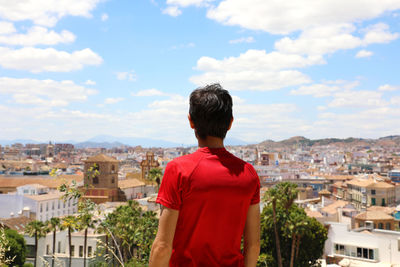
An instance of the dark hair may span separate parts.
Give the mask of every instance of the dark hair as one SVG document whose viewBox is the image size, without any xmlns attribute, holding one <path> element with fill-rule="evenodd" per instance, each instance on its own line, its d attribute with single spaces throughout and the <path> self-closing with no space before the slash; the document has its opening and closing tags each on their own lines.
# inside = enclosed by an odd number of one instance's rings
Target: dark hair
<svg viewBox="0 0 400 267">
<path fill-rule="evenodd" d="M 220 84 L 216 83 L 194 90 L 190 96 L 190 107 L 189 112 L 191 119 L 194 124 L 196 134 L 199 138 L 204 139 L 208 136 L 218 137 L 224 139 L 225 137 L 232 119 L 232 99 L 228 91 L 222 88 Z"/>
</svg>

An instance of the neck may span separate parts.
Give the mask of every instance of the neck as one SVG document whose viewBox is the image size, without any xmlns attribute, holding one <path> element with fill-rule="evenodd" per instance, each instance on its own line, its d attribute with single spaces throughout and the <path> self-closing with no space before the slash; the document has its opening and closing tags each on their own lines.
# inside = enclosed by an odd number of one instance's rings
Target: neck
<svg viewBox="0 0 400 267">
<path fill-rule="evenodd" d="M 212 136 L 208 136 L 204 139 L 198 138 L 198 146 L 200 147 L 217 148 L 222 148 L 224 147 L 223 140 L 222 138 Z"/>
</svg>

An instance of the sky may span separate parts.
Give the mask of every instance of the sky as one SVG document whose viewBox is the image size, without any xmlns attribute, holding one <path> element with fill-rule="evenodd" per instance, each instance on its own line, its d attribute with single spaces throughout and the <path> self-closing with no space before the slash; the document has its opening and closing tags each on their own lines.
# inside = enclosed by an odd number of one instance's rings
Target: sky
<svg viewBox="0 0 400 267">
<path fill-rule="evenodd" d="M 194 144 L 195 139 L 187 121 L 188 97 L 195 88 L 218 82 L 231 93 L 234 103 L 234 122 L 228 136 L 253 143 L 268 139 L 281 140 L 294 136 L 304 136 L 312 139 L 333 137 L 340 138 L 354 137 L 371 138 L 400 134 L 400 0 L 306 0 L 290 1 L 268 0 L 23 0 L 19 1 L 0 1 L 0 140 L 31 139 L 41 141 L 86 140 L 99 135 L 160 139 L 183 144 Z"/>
</svg>

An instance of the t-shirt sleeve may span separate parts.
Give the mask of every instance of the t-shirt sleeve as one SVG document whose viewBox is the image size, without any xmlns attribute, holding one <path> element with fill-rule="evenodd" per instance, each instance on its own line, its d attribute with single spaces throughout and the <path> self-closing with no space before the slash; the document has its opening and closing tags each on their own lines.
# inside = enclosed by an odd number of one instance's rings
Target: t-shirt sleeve
<svg viewBox="0 0 400 267">
<path fill-rule="evenodd" d="M 158 194 L 156 202 L 168 208 L 179 210 L 181 206 L 182 202 L 181 193 L 182 189 L 181 184 L 181 174 L 178 170 L 177 164 L 173 160 L 167 164 L 161 184 Z"/>
<path fill-rule="evenodd" d="M 257 204 L 260 202 L 260 180 L 257 173 L 253 167 L 254 166 L 249 165 L 251 172 L 253 175 L 253 179 L 255 180 L 256 186 L 255 190 L 251 199 L 250 205 Z"/>
</svg>

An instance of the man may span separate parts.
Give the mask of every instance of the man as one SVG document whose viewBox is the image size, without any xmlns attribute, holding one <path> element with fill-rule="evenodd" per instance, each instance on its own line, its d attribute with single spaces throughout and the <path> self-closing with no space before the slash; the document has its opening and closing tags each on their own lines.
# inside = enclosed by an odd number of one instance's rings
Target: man
<svg viewBox="0 0 400 267">
<path fill-rule="evenodd" d="M 214 84 L 193 91 L 190 97 L 189 121 L 198 141 L 199 149 L 192 154 L 176 158 L 167 165 L 158 195 L 157 202 L 162 205 L 158 231 L 152 247 L 149 267 L 162 267 L 171 266 L 175 267 L 226 266 L 244 267 L 256 266 L 259 253 L 260 241 L 260 223 L 259 196 L 260 184 L 259 179 L 253 167 L 225 150 L 223 141 L 233 122 L 232 109 L 232 99 L 228 92 L 218 84 Z M 244 249 L 241 253 L 241 245 L 242 235 L 244 242 Z"/>
</svg>

